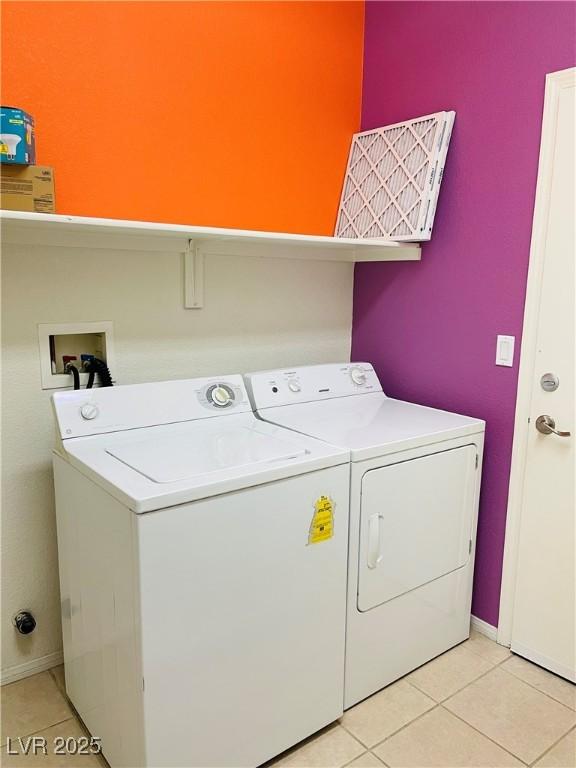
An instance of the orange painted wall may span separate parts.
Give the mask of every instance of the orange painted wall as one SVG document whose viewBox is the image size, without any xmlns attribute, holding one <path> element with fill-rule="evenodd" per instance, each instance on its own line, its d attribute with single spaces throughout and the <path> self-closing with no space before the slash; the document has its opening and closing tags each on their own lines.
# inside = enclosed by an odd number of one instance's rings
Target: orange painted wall
<svg viewBox="0 0 576 768">
<path fill-rule="evenodd" d="M 2 103 L 27 108 L 37 119 L 37 162 L 55 167 L 58 213 L 329 234 L 333 229 L 351 134 L 359 128 L 360 112 L 364 7 L 358 2 L 4 2 L 2 6 Z"/>
</svg>

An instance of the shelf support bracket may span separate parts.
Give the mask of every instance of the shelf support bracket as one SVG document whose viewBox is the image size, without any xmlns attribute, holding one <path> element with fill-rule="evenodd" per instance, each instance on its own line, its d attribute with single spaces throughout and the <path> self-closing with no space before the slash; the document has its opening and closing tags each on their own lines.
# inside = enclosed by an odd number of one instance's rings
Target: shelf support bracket
<svg viewBox="0 0 576 768">
<path fill-rule="evenodd" d="M 191 239 L 184 254 L 184 309 L 201 309 L 204 305 L 204 254 L 201 252 L 200 245 Z"/>
</svg>

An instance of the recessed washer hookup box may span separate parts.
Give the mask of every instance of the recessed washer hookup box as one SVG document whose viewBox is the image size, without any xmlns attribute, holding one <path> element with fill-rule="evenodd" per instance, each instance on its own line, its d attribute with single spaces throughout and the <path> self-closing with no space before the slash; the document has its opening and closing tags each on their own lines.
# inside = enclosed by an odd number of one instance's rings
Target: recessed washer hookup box
<svg viewBox="0 0 576 768">
<path fill-rule="evenodd" d="M 0 204 L 2 209 L 30 212 L 45 213 L 55 213 L 54 175 L 52 167 L 29 165 L 19 166 L 15 165 L 1 165 L 0 170 Z"/>
<path fill-rule="evenodd" d="M 0 106 L 0 163 L 7 164 L 32 165 L 36 162 L 34 119 L 30 114 L 16 107 Z"/>
</svg>

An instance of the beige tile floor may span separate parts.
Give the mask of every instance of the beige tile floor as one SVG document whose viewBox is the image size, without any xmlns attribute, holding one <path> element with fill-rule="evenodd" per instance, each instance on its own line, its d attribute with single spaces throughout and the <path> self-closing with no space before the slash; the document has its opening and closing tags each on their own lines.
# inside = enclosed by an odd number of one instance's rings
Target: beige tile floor
<svg viewBox="0 0 576 768">
<path fill-rule="evenodd" d="M 393 768 L 442 768 L 526 766 L 541 768 L 576 768 L 576 687 L 509 652 L 481 635 L 473 633 L 470 639 L 346 712 L 340 720 L 267 764 L 268 768 L 286 766 L 297 768 L 367 768 L 386 766 Z M 62 671 L 60 667 L 2 687 L 1 764 L 6 767 L 85 768 L 107 765 L 102 758 L 97 756 L 7 755 L 6 738 L 35 734 L 46 737 L 50 743 L 55 736 L 78 736 L 85 732 L 65 697 Z"/>
</svg>

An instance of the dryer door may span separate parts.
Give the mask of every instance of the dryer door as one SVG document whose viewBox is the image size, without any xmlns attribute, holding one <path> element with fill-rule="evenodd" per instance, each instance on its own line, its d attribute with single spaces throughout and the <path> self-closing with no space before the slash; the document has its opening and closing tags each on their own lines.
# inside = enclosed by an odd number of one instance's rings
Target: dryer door
<svg viewBox="0 0 576 768">
<path fill-rule="evenodd" d="M 475 472 L 477 450 L 473 444 L 386 466 L 366 472 L 362 481 L 359 563 L 358 610 L 366 611 L 464 566 L 470 558 L 474 512 Z"/>
</svg>

